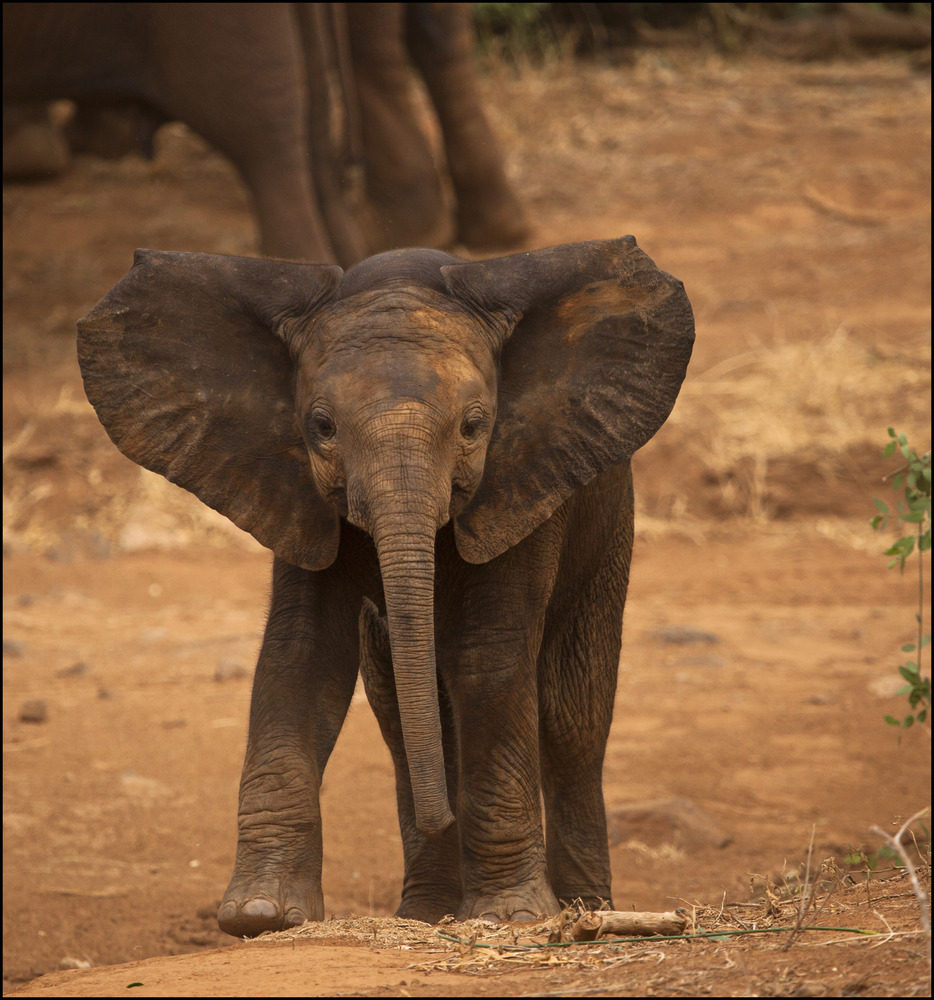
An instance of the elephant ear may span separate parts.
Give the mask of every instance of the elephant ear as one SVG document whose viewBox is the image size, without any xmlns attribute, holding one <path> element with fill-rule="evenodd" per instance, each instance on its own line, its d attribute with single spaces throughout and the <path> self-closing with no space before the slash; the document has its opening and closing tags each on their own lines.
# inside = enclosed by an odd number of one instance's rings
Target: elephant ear
<svg viewBox="0 0 934 1000">
<path fill-rule="evenodd" d="M 542 523 L 575 491 L 607 468 L 624 462 L 656 433 L 671 411 L 683 381 L 694 341 L 693 313 L 681 282 L 656 268 L 630 236 L 615 240 L 572 244 L 497 259 L 448 265 L 441 270 L 452 294 L 483 312 L 505 313 L 519 319 L 502 349 L 497 417 L 479 489 L 454 524 L 459 553 L 470 562 L 485 562 L 511 547 Z"/>
<path fill-rule="evenodd" d="M 339 536 L 338 517 L 317 492 L 295 412 L 293 366 L 286 343 L 275 333 L 284 319 L 310 314 L 339 287 L 341 268 L 192 253 L 141 251 L 136 252 L 134 267 L 78 325 L 78 357 L 88 397 L 110 437 L 126 456 L 191 492 L 290 563 L 310 569 L 323 569 L 336 558 Z"/>
</svg>

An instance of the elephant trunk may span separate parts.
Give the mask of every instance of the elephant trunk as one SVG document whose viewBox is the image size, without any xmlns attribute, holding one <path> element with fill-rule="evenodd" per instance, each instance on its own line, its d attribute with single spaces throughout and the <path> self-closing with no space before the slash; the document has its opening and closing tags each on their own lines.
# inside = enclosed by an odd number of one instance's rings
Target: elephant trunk
<svg viewBox="0 0 934 1000">
<path fill-rule="evenodd" d="M 373 518 L 370 529 L 376 545 L 381 569 L 395 682 L 418 829 L 428 837 L 438 837 L 456 820 L 449 807 L 444 762 L 434 641 L 434 541 L 437 528 L 436 518 L 427 513 L 417 517 L 407 511 Z"/>
</svg>

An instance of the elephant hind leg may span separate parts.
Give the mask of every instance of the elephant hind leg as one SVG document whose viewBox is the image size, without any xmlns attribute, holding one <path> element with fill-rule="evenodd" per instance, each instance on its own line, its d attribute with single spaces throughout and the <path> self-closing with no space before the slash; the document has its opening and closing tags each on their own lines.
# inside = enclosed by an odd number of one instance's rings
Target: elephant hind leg
<svg viewBox="0 0 934 1000">
<path fill-rule="evenodd" d="M 372 602 L 365 599 L 359 620 L 360 636 L 360 670 L 367 696 L 393 759 L 396 781 L 397 800 L 404 855 L 404 876 L 402 898 L 396 916 L 435 923 L 458 908 L 462 894 L 457 824 L 448 828 L 439 840 L 431 840 L 418 831 L 395 685 L 387 623 Z M 456 800 L 457 781 L 451 713 L 446 709 L 442 690 L 442 720 L 447 768 L 447 783 L 452 803 Z"/>
<path fill-rule="evenodd" d="M 457 235 L 459 242 L 472 249 L 505 249 L 519 245 L 530 237 L 531 227 L 522 204 L 507 177 L 501 152 L 484 110 L 474 50 L 474 37 L 469 4 L 407 4 L 406 23 L 408 50 L 423 78 L 441 125 L 446 160 L 456 199 Z"/>
<path fill-rule="evenodd" d="M 577 577 L 554 617 L 547 623 L 539 658 L 539 689 L 542 779 L 546 818 L 546 853 L 549 878 L 557 898 L 566 904 L 581 899 L 588 908 L 612 903 L 609 849 L 602 785 L 603 764 L 613 711 L 621 643 L 621 627 L 633 537 L 631 481 L 626 478 L 623 495 L 611 489 L 615 520 L 595 547 L 603 552 L 587 575 Z M 580 527 L 591 539 L 600 533 L 598 512 L 605 502 L 597 497 L 597 507 L 582 506 L 577 515 Z"/>
<path fill-rule="evenodd" d="M 367 207 L 362 216 L 371 253 L 406 246 L 445 247 L 454 241 L 453 227 L 432 147 L 424 131 L 411 94 L 412 77 L 405 45 L 403 4 L 349 4 L 345 6 L 359 110 L 364 155 Z"/>
</svg>

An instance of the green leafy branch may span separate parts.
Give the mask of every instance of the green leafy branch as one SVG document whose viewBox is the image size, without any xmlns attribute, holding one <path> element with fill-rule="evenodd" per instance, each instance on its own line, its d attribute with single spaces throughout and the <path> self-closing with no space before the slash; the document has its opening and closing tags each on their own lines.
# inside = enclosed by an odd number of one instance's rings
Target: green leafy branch
<svg viewBox="0 0 934 1000">
<path fill-rule="evenodd" d="M 917 642 L 902 645 L 902 652 L 916 654 L 916 660 L 908 661 L 897 668 L 906 684 L 897 691 L 898 695 L 907 695 L 912 711 L 901 720 L 889 715 L 884 716 L 887 723 L 904 728 L 925 722 L 930 706 L 930 678 L 921 675 L 921 650 L 930 643 L 930 635 L 923 634 L 924 587 L 923 582 L 923 554 L 931 549 L 931 451 L 921 456 L 908 445 L 906 436 L 888 428 L 890 439 L 883 452 L 885 458 L 900 452 L 906 463 L 884 478 L 891 481 L 892 489 L 904 495 L 897 500 L 894 511 L 880 499 L 873 500 L 879 512 L 871 522 L 873 529 L 884 530 L 890 523 L 914 525 L 916 530 L 897 539 L 884 553 L 892 558 L 888 568 L 898 567 L 903 573 L 906 562 L 917 550 L 919 569 L 919 590 L 917 620 Z"/>
</svg>

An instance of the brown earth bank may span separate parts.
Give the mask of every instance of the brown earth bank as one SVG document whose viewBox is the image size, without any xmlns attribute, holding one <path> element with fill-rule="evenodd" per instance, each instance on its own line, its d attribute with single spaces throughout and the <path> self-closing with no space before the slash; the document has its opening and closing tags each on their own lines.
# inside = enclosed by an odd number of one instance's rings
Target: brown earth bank
<svg viewBox="0 0 934 1000">
<path fill-rule="evenodd" d="M 930 447 L 930 76 L 899 57 L 807 64 L 656 50 L 615 66 L 558 60 L 519 71 L 495 66 L 482 80 L 495 127 L 537 230 L 527 248 L 633 233 L 655 262 L 684 281 L 697 315 L 697 347 L 678 406 L 659 435 L 636 456 L 637 532 L 615 720 L 604 771 L 617 909 L 687 910 L 695 930 L 723 931 L 717 939 L 511 951 L 506 944 L 546 941 L 541 928 L 455 928 L 465 945 L 391 920 L 402 882 L 390 759 L 362 693 L 356 697 L 324 781 L 325 901 L 332 920 L 305 932 L 241 943 L 218 932 L 214 914 L 233 866 L 238 778 L 245 742 L 250 683 L 269 587 L 270 555 L 194 500 L 118 455 L 85 400 L 74 354 L 74 323 L 129 269 L 135 247 L 255 254 L 257 241 L 243 189 L 224 160 L 178 125 L 162 129 L 154 163 L 81 161 L 56 182 L 4 187 L 4 994 L 15 995 L 279 996 L 716 995 L 902 996 L 929 993 L 929 948 L 915 891 L 882 840 L 930 802 L 930 729 L 894 730 L 881 717 L 908 711 L 896 669 L 916 628 L 918 572 L 887 571 L 886 537 L 869 530 L 874 498 L 895 499 L 882 477 L 895 463 L 880 456 L 892 425 L 923 451 Z M 924 887 L 929 884 L 928 814 L 904 837 Z M 738 931 L 794 926 L 805 900 L 805 923 L 845 930 L 743 935 Z"/>
</svg>

